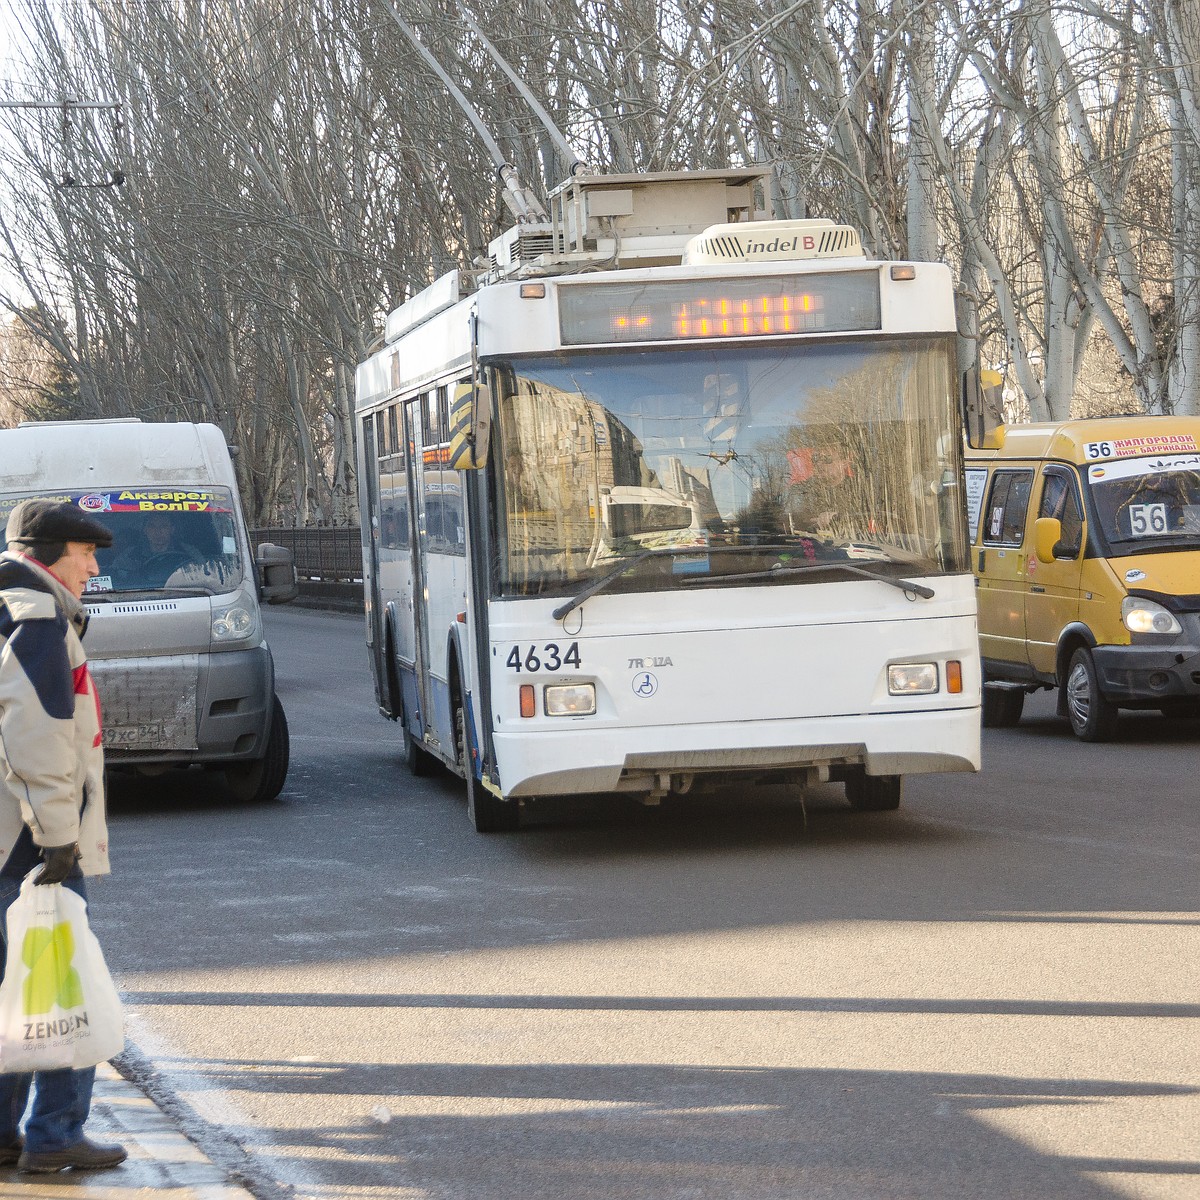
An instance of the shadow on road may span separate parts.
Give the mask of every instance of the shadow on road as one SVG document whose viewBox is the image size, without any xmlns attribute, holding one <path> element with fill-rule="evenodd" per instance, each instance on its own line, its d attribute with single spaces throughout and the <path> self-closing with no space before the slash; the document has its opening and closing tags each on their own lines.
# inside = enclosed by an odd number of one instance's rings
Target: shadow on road
<svg viewBox="0 0 1200 1200">
<path fill-rule="evenodd" d="M 321 1161 L 345 1156 L 365 1165 L 361 1182 L 431 1197 L 481 1196 L 493 1200 L 603 1200 L 698 1196 L 763 1200 L 856 1196 L 940 1200 L 992 1197 L 1068 1200 L 1112 1200 L 1120 1194 L 1088 1173 L 1117 1172 L 1195 1178 L 1200 1162 L 1057 1157 L 1006 1134 L 1002 1124 L 1005 1112 L 1039 1106 L 1051 1122 L 1055 1111 L 1144 1098 L 1192 1095 L 1193 1088 L 1099 1080 L 1062 1080 L 909 1072 L 762 1068 L 723 1069 L 657 1064 L 595 1066 L 572 1063 L 496 1066 L 449 1063 L 377 1065 L 256 1061 L 231 1066 L 204 1060 L 186 1064 L 203 1089 L 361 1098 L 362 1122 L 351 1127 L 255 1131 L 322 1171 Z"/>
</svg>

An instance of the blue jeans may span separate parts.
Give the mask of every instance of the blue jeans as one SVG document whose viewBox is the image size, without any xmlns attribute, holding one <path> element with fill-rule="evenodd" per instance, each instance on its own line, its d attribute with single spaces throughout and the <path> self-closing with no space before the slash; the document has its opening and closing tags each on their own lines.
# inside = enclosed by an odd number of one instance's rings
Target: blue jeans
<svg viewBox="0 0 1200 1200">
<path fill-rule="evenodd" d="M 25 1074 L 0 1074 L 0 1147 L 14 1145 L 18 1136 L 18 1127 L 27 1106 L 32 1085 L 34 1090 L 33 1106 L 25 1127 L 25 1148 L 36 1153 L 64 1149 L 77 1144 L 84 1138 L 83 1127 L 89 1115 L 95 1072 L 95 1067 L 81 1070 L 64 1069 Z M 7 910 L 19 894 L 21 880 L 0 873 L 0 941 L 5 937 Z M 63 883 L 87 900 L 82 874 L 66 879 Z M 4 960 L 0 955 L 0 980 L 3 976 Z"/>
</svg>

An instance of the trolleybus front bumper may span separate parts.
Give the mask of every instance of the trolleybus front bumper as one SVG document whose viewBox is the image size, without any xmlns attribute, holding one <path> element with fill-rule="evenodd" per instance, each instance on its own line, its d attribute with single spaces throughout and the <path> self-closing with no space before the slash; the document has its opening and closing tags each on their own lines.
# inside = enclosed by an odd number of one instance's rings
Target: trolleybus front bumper
<svg viewBox="0 0 1200 1200">
<path fill-rule="evenodd" d="M 494 734 L 502 794 L 514 798 L 587 793 L 660 791 L 675 777 L 709 778 L 713 781 L 781 777 L 823 767 L 836 774 L 839 768 L 864 766 L 868 776 L 978 771 L 980 767 L 980 708 L 968 707 L 947 710 L 727 723 L 588 729 L 576 724 L 562 730 Z"/>
</svg>

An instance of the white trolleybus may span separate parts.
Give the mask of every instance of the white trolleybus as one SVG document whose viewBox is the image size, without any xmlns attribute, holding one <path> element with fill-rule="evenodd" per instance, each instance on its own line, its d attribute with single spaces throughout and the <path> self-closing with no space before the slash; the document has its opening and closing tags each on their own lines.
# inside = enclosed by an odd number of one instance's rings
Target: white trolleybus
<svg viewBox="0 0 1200 1200">
<path fill-rule="evenodd" d="M 496 239 L 490 280 L 464 296 L 454 272 L 390 314 L 383 347 L 358 368 L 357 404 L 368 640 L 381 712 L 400 723 L 409 768 L 419 775 L 437 760 L 466 778 L 470 818 L 479 831 L 515 828 L 524 798 L 580 793 L 636 793 L 649 803 L 708 784 L 841 782 L 853 808 L 895 809 L 905 774 L 978 770 L 980 759 L 980 685 L 975 596 L 962 498 L 961 431 L 952 285 L 945 265 L 865 261 L 856 231 L 827 222 L 768 221 L 755 201 L 764 181 L 757 172 L 576 178 L 553 194 L 551 218 Z"/>
</svg>

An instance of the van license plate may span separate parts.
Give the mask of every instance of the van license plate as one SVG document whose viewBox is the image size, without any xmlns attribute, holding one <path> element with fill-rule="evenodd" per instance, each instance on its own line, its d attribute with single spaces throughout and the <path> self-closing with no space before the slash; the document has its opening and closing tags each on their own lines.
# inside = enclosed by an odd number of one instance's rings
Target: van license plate
<svg viewBox="0 0 1200 1200">
<path fill-rule="evenodd" d="M 150 744 L 158 748 L 165 736 L 165 727 L 161 722 L 130 726 L 105 728 L 103 732 L 103 745 L 107 748 L 132 747 Z"/>
</svg>

